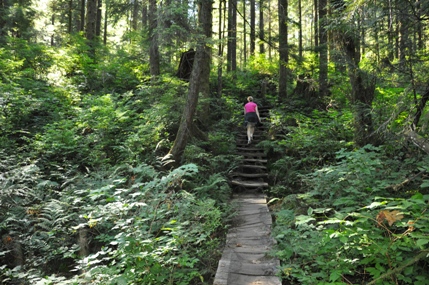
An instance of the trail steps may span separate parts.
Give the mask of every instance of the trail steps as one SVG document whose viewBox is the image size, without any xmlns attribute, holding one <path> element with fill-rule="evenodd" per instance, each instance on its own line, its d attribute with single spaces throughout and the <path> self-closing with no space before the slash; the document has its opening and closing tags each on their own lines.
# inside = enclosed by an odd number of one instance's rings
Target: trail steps
<svg viewBox="0 0 429 285">
<path fill-rule="evenodd" d="M 237 211 L 227 235 L 226 242 L 218 267 L 213 285 L 281 285 L 280 277 L 275 276 L 280 265 L 278 259 L 270 257 L 268 253 L 274 244 L 271 234 L 272 218 L 268 208 L 263 190 L 269 187 L 266 156 L 262 148 L 257 147 L 257 143 L 265 137 L 264 128 L 256 127 L 253 142 L 248 146 L 246 131 L 237 135 L 237 144 L 236 153 L 243 157 L 242 162 L 230 175 L 230 182 L 234 189 L 234 193 L 231 202 Z M 259 108 L 262 121 L 269 116 L 269 108 Z"/>
</svg>

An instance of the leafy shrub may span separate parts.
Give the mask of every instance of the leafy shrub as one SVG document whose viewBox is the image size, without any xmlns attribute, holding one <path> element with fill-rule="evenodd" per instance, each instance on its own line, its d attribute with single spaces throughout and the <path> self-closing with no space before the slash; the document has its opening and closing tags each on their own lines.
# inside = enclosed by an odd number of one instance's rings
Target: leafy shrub
<svg viewBox="0 0 429 285">
<path fill-rule="evenodd" d="M 429 229 L 426 214 L 428 205 L 429 195 L 416 191 L 416 186 L 426 187 L 425 181 L 417 180 L 407 187 L 411 190 L 402 193 L 388 192 L 392 185 L 399 185 L 411 164 L 415 166 L 420 163 L 408 161 L 405 169 L 401 170 L 400 165 L 390 165 L 382 147 L 367 146 L 361 149 L 350 152 L 343 150 L 337 152 L 337 164 L 326 167 L 306 176 L 303 181 L 307 182 L 308 190 L 306 194 L 298 194 L 295 199 L 284 199 L 283 204 L 276 214 L 276 223 L 274 234 L 278 243 L 278 250 L 276 254 L 282 261 L 282 277 L 302 284 L 425 284 L 427 277 L 426 246 L 429 242 L 428 233 Z"/>
<path fill-rule="evenodd" d="M 184 188 L 202 182 L 197 186 L 206 191 L 216 191 L 223 187 L 224 179 L 214 178 L 206 184 L 198 179 L 191 183 L 197 177 L 198 169 L 196 165 L 188 164 L 167 173 L 160 173 L 148 165 L 141 165 L 134 167 L 126 165 L 103 172 L 94 172 L 84 178 L 80 175 L 67 177 L 63 171 L 61 191 L 57 191 L 61 184 L 43 179 L 43 175 L 36 166 L 19 168 L 19 173 L 9 172 L 2 181 L 2 206 L 0 210 L 4 214 L 0 222 L 0 228 L 21 242 L 25 249 L 26 263 L 20 268 L 0 267 L 0 278 L 6 285 L 18 280 L 35 284 L 133 284 L 207 284 L 217 266 L 219 241 L 218 230 L 222 231 L 224 215 L 221 204 L 210 198 L 201 199 L 190 192 L 201 193 L 199 189 Z M 20 184 L 26 191 L 17 191 Z M 46 195 L 41 195 L 38 190 L 45 191 Z M 8 210 L 13 205 L 14 211 Z M 72 277 L 71 272 L 77 273 Z"/>
</svg>

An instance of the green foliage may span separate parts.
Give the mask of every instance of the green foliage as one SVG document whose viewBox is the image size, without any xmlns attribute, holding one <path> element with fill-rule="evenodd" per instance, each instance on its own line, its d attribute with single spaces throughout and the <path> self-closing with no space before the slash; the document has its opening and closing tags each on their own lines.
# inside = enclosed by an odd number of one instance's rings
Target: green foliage
<svg viewBox="0 0 429 285">
<path fill-rule="evenodd" d="M 425 187 L 424 181 L 418 180 L 408 187 L 411 191 L 406 191 L 396 197 L 389 197 L 388 189 L 399 184 L 409 170 L 424 162 L 410 161 L 400 164 L 396 164 L 385 156 L 384 148 L 369 146 L 353 151 L 339 150 L 336 155 L 337 163 L 323 168 L 307 175 L 304 179 L 307 189 L 306 193 L 283 199 L 281 208 L 276 212 L 276 223 L 274 234 L 278 244 L 277 256 L 282 260 L 282 277 L 303 284 L 367 284 L 372 281 L 376 284 L 421 284 L 427 277 L 427 264 L 424 260 L 427 248 L 429 229 L 427 219 L 428 195 L 415 190 L 419 185 Z"/>
<path fill-rule="evenodd" d="M 281 192 L 281 188 L 290 193 L 290 191 L 299 192 L 299 185 L 301 185 L 301 175 L 306 174 L 323 165 L 333 162 L 335 158 L 335 152 L 343 148 L 349 147 L 349 142 L 352 138 L 351 113 L 347 112 L 341 112 L 333 110 L 329 112 L 322 112 L 315 110 L 310 114 L 296 112 L 283 110 L 278 108 L 271 110 L 269 135 L 271 141 L 267 140 L 260 143 L 260 146 L 265 148 L 266 152 L 273 157 L 282 156 L 274 161 L 270 166 L 270 171 L 276 185 L 280 185 L 285 187 L 277 187 L 273 189 L 276 194 L 282 196 L 287 194 Z"/>
<path fill-rule="evenodd" d="M 69 177 L 62 170 L 62 192 L 57 191 L 60 185 L 53 181 L 44 180 L 44 176 L 36 165 L 30 164 L 7 171 L 2 181 L 2 196 L 0 228 L 5 233 L 25 246 L 27 257 L 25 268 L 10 270 L 2 266 L 1 270 L 4 280 L 20 280 L 30 282 L 42 281 L 41 275 L 50 274 L 43 284 L 84 284 L 90 280 L 93 284 L 205 284 L 216 269 L 217 263 L 213 256 L 218 254 L 219 240 L 216 233 L 223 228 L 224 211 L 219 203 L 212 199 L 208 198 L 210 194 L 227 186 L 224 179 L 215 176 L 207 182 L 197 179 L 198 167 L 193 164 L 184 165 L 167 173 L 161 173 L 146 164 L 133 167 L 127 165 L 104 172 L 95 172 L 86 177 L 78 175 Z M 89 236 L 93 241 L 90 246 L 90 255 L 75 263 L 80 259 L 78 238 L 83 230 L 87 230 Z M 75 266 L 77 270 L 87 272 L 73 277 L 60 276 L 70 266 Z M 7 168 L 16 161 L 12 157 L 2 167 Z M 196 187 L 186 189 L 187 185 Z"/>
</svg>

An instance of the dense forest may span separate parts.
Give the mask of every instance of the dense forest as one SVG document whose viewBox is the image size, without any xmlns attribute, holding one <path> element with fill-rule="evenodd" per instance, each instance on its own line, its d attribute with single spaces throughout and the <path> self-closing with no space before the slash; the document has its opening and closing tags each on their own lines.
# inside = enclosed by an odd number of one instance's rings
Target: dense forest
<svg viewBox="0 0 429 285">
<path fill-rule="evenodd" d="M 425 0 L 65 0 L 0 0 L 0 283 L 5 285 L 92 284 L 212 284 L 234 208 L 228 201 L 235 190 L 228 177 L 241 159 L 235 152 L 236 133 L 243 132 L 243 106 L 247 96 L 253 96 L 258 104 L 270 107 L 267 137 L 258 144 L 268 154 L 269 188 L 264 191 L 273 216 L 273 236 L 277 243 L 271 254 L 280 260 L 279 274 L 284 284 L 384 284 L 429 284 L 429 106 L 429 2 Z"/>
</svg>

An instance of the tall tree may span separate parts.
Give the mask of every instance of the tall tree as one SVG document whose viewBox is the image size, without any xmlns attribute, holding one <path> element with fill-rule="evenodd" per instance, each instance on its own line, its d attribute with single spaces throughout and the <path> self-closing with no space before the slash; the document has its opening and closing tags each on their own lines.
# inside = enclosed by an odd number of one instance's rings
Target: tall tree
<svg viewBox="0 0 429 285">
<path fill-rule="evenodd" d="M 298 55 L 300 59 L 302 58 L 303 54 L 303 30 L 302 11 L 302 0 L 298 0 L 298 21 L 299 25 L 298 30 L 299 28 L 298 35 Z"/>
<path fill-rule="evenodd" d="M 102 18 L 102 1 L 104 0 L 98 0 L 97 6 L 96 23 L 95 34 L 98 38 L 99 37 L 101 36 Z"/>
<path fill-rule="evenodd" d="M 360 39 L 359 30 L 355 23 L 357 15 L 354 13 L 355 9 L 350 9 L 352 12 L 346 9 L 346 5 L 344 0 L 337 0 L 336 10 L 334 16 L 336 21 L 342 18 L 342 22 L 338 28 L 337 35 L 344 55 L 347 63 L 347 72 L 350 80 L 351 88 L 351 103 L 353 107 L 354 123 L 354 140 L 356 145 L 360 147 L 371 143 L 376 144 L 378 139 L 374 135 L 374 130 L 371 110 L 375 92 L 375 77 L 360 68 Z"/>
<path fill-rule="evenodd" d="M 150 72 L 152 79 L 156 78 L 160 73 L 160 56 L 158 42 L 157 28 L 158 24 L 157 9 L 157 5 L 156 0 L 149 0 L 149 26 L 150 48 L 149 54 L 150 58 L 149 60 L 150 68 Z"/>
<path fill-rule="evenodd" d="M 288 95 L 287 91 L 288 73 L 287 67 L 289 54 L 288 47 L 288 25 L 287 21 L 288 15 L 288 0 L 278 0 L 279 34 L 279 87 L 278 93 L 279 99 L 284 100 L 286 99 Z"/>
<path fill-rule="evenodd" d="M 400 67 L 404 69 L 406 68 L 406 57 L 412 55 L 412 45 L 410 37 L 410 26 L 412 22 L 410 18 L 410 12 L 408 12 L 408 6 L 405 0 L 398 0 L 402 12 L 398 13 L 399 29 L 399 57 Z"/>
<path fill-rule="evenodd" d="M 224 29 L 226 10 L 225 11 L 226 5 L 226 0 L 220 0 L 219 2 L 219 6 L 218 10 L 219 10 L 218 42 L 218 75 L 217 79 L 218 83 L 217 90 L 218 97 L 221 97 L 222 92 L 223 88 L 222 74 L 223 74 L 223 52 L 224 47 L 223 43 L 224 33 Z"/>
<path fill-rule="evenodd" d="M 79 31 L 83 32 L 85 28 L 85 12 L 86 2 L 85 0 L 81 0 L 80 15 L 80 20 Z"/>
<path fill-rule="evenodd" d="M 250 0 L 250 54 L 253 55 L 255 54 L 255 50 L 256 34 L 256 6 L 255 0 Z"/>
<path fill-rule="evenodd" d="M 98 0 L 89 0 L 87 1 L 86 12 L 86 17 L 85 34 L 86 38 L 90 41 L 94 41 L 96 34 L 97 15 L 98 7 Z"/>
<path fill-rule="evenodd" d="M 227 58 L 227 71 L 235 71 L 237 67 L 237 58 L 236 54 L 237 50 L 237 36 L 236 38 L 237 30 L 237 0 L 228 0 L 228 35 Z"/>
<path fill-rule="evenodd" d="M 327 29 L 325 28 L 326 24 L 327 8 L 327 0 L 319 0 L 319 48 L 318 46 L 319 52 L 319 96 L 322 97 L 326 96 L 328 92 L 328 44 Z"/>
<path fill-rule="evenodd" d="M 32 35 L 33 22 L 35 14 L 34 10 L 31 5 L 31 0 L 0 0 L 0 42 L 4 42 L 8 35 L 17 38 L 30 39 Z"/>
<path fill-rule="evenodd" d="M 264 54 L 265 52 L 265 47 L 264 43 L 265 39 L 264 20 L 264 0 L 260 0 L 259 3 L 259 42 L 260 42 L 259 46 L 259 50 L 260 54 Z"/>
<path fill-rule="evenodd" d="M 182 155 L 186 147 L 188 139 L 195 127 L 193 120 L 198 103 L 198 97 L 201 90 L 199 86 L 208 85 L 209 80 L 210 62 L 210 55 L 211 53 L 208 41 L 211 34 L 212 22 L 212 0 L 199 0 L 198 3 L 199 8 L 198 15 L 199 26 L 202 33 L 198 40 L 193 68 L 189 84 L 188 94 L 186 104 L 183 112 L 178 132 L 176 138 L 167 158 L 170 158 L 174 160 L 176 164 L 180 163 Z"/>
<path fill-rule="evenodd" d="M 73 30 L 73 0 L 69 0 L 68 3 L 68 19 L 67 30 L 68 34 L 71 34 Z"/>
</svg>

